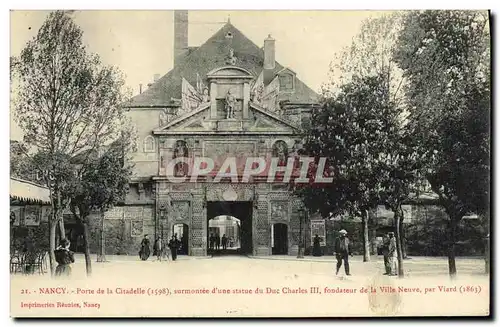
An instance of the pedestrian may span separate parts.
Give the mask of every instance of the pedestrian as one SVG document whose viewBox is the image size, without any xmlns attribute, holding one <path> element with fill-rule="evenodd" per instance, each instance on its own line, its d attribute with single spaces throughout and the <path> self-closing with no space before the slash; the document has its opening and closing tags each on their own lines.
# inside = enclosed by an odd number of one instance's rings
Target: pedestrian
<svg viewBox="0 0 500 327">
<path fill-rule="evenodd" d="M 140 259 L 144 261 L 145 261 L 149 258 L 150 254 L 150 242 L 148 234 L 146 234 L 141 242 L 141 248 L 139 252 Z"/>
<path fill-rule="evenodd" d="M 344 228 L 339 232 L 340 236 L 335 240 L 335 252 L 337 261 L 336 270 L 336 275 L 338 275 L 339 270 L 342 265 L 342 261 L 344 261 L 344 266 L 346 275 L 350 277 L 350 269 L 348 260 L 349 255 L 353 256 L 352 255 L 351 247 L 350 242 L 347 236 L 347 232 Z"/>
<path fill-rule="evenodd" d="M 169 246 L 171 253 L 173 262 L 174 261 L 177 259 L 177 250 L 179 247 L 179 241 L 177 238 L 177 234 L 174 234 L 169 242 L 168 246 Z"/>
<path fill-rule="evenodd" d="M 216 250 L 220 250 L 221 239 L 219 234 L 218 234 L 215 236 Z"/>
<path fill-rule="evenodd" d="M 209 249 L 212 250 L 214 249 L 215 238 L 213 233 L 210 234 L 209 243 Z"/>
<path fill-rule="evenodd" d="M 225 234 L 223 234 L 222 239 L 222 244 L 223 250 L 226 250 L 227 248 L 227 244 L 228 240 Z"/>
<path fill-rule="evenodd" d="M 66 239 L 62 239 L 59 246 L 54 252 L 55 259 L 58 264 L 55 271 L 55 277 L 69 277 L 71 274 L 71 268 L 70 264 L 74 263 L 74 253 L 69 250 L 70 246 L 70 241 Z"/>
<path fill-rule="evenodd" d="M 156 256 L 158 261 L 161 261 L 162 257 L 163 248 L 162 243 L 162 238 L 159 236 L 156 240 L 153 247 L 153 256 Z"/>
<path fill-rule="evenodd" d="M 388 260 L 389 269 L 389 275 L 392 276 L 396 276 L 398 275 L 397 270 L 397 262 L 398 256 L 397 249 L 396 240 L 394 236 L 394 232 L 390 232 L 388 233 L 389 239 Z"/>
<path fill-rule="evenodd" d="M 321 256 L 321 245 L 320 247 L 321 238 L 316 234 L 313 240 L 313 256 Z"/>
<path fill-rule="evenodd" d="M 391 269 L 389 255 L 390 238 L 389 234 L 388 234 L 383 237 L 382 250 L 382 255 L 383 253 L 385 271 L 384 275 L 390 275 L 391 273 Z"/>
</svg>

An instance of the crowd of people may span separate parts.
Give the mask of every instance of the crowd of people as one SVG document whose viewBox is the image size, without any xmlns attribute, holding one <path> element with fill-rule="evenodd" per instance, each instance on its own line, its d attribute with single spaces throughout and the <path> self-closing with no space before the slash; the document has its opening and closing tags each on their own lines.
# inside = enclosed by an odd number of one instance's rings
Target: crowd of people
<svg viewBox="0 0 500 327">
<path fill-rule="evenodd" d="M 349 256 L 353 257 L 351 242 L 347 236 L 347 231 L 343 229 L 339 231 L 339 236 L 335 239 L 334 248 L 334 252 L 336 259 L 336 274 L 337 276 L 343 264 L 346 276 L 350 276 Z M 74 254 L 70 249 L 70 241 L 66 239 L 62 239 L 58 247 L 54 252 L 56 261 L 58 265 L 54 274 L 58 277 L 71 276 L 71 264 L 75 262 Z M 397 253 L 396 240 L 394 236 L 394 232 L 390 232 L 383 238 L 382 249 L 384 260 L 385 271 L 384 275 L 394 276 L 398 276 L 397 265 Z M 153 245 L 153 256 L 158 261 L 165 259 L 175 261 L 180 247 L 182 247 L 182 243 L 178 238 L 175 233 L 166 244 L 159 235 Z M 233 241 L 224 234 L 221 238 L 218 234 L 211 234 L 209 240 L 209 250 L 220 250 L 221 246 L 224 251 L 229 246 Z M 139 258 L 144 261 L 148 260 L 151 255 L 151 244 L 149 239 L 149 235 L 146 234 L 141 242 L 141 247 L 139 253 Z M 321 239 L 318 235 L 314 235 L 312 256 L 321 256 L 321 249 L 320 245 Z"/>
<path fill-rule="evenodd" d="M 176 232 L 166 244 L 159 235 L 153 245 L 153 257 L 155 257 L 157 261 L 161 261 L 164 259 L 175 261 L 177 259 L 178 251 L 182 246 L 182 242 L 178 238 Z M 141 242 L 141 247 L 139 253 L 140 260 L 147 261 L 151 254 L 149 235 L 146 234 Z"/>
</svg>

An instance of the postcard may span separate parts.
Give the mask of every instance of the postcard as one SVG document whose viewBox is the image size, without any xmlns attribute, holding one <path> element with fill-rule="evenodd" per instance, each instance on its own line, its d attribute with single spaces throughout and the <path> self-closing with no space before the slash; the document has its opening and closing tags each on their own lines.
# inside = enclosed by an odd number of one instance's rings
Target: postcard
<svg viewBox="0 0 500 327">
<path fill-rule="evenodd" d="M 376 11 L 159 11 L 80 10 L 28 11 L 11 11 L 10 259 L 11 317 L 193 317 L 202 318 L 327 317 L 490 316 L 490 242 L 491 43 L 489 11 L 462 10 Z"/>
</svg>

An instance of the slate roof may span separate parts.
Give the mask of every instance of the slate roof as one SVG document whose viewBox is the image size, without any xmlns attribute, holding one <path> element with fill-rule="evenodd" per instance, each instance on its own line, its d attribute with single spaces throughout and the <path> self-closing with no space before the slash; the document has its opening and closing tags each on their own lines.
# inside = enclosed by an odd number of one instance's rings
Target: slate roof
<svg viewBox="0 0 500 327">
<path fill-rule="evenodd" d="M 181 99 L 181 82 L 183 76 L 191 85 L 196 86 L 198 72 L 207 87 L 206 74 L 217 67 L 227 66 L 225 62 L 230 47 L 234 49 L 234 54 L 237 59 L 236 66 L 245 68 L 257 77 L 263 69 L 264 51 L 245 36 L 229 22 L 217 32 L 202 45 L 198 47 L 190 47 L 186 55 L 179 59 L 178 63 L 173 69 L 150 86 L 147 90 L 131 99 L 125 106 L 130 107 L 151 107 L 173 105 L 171 98 Z M 319 95 L 311 89 L 296 77 L 295 82 L 295 92 L 280 94 L 280 99 L 292 103 L 316 103 Z M 273 73 L 277 73 L 285 68 L 277 62 Z M 229 47 L 226 35 L 229 31 L 233 37 Z"/>
</svg>

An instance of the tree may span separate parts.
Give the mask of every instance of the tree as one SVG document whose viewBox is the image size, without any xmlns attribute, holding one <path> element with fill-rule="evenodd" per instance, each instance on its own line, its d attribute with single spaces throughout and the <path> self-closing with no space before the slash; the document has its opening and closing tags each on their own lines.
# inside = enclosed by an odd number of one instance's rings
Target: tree
<svg viewBox="0 0 500 327">
<path fill-rule="evenodd" d="M 426 176 L 433 190 L 439 197 L 439 203 L 449 215 L 448 259 L 450 277 L 456 276 L 455 251 L 457 227 L 463 216 L 471 212 L 489 216 L 490 136 L 490 68 L 489 21 L 487 13 L 474 11 L 423 11 L 409 13 L 405 16 L 403 26 L 394 55 L 396 61 L 403 70 L 403 76 L 409 80 L 405 88 L 408 108 L 411 114 L 411 126 L 414 136 L 419 138 L 419 157 L 426 161 Z"/>
<path fill-rule="evenodd" d="M 327 97 L 334 96 L 345 85 L 357 79 L 374 78 L 381 84 L 377 87 L 379 92 L 386 94 L 387 98 L 379 96 L 378 101 L 385 101 L 380 106 L 399 108 L 398 119 L 404 121 L 404 95 L 402 88 L 404 81 L 401 70 L 395 63 L 393 59 L 393 54 L 401 27 L 402 13 L 397 12 L 371 18 L 364 21 L 359 32 L 354 38 L 351 44 L 338 54 L 330 69 L 330 84 L 323 87 L 323 94 Z M 362 214 L 365 253 L 369 252 L 368 227 L 368 212 L 364 210 Z M 397 228 L 401 228 L 398 234 L 402 234 L 402 219 Z M 366 253 L 364 260 L 368 260 Z"/>
<path fill-rule="evenodd" d="M 78 176 L 72 188 L 70 207 L 72 212 L 77 219 L 83 226 L 85 251 L 86 267 L 87 275 L 92 275 L 91 262 L 89 248 L 89 220 L 91 212 L 98 211 L 101 224 L 100 251 L 98 255 L 98 261 L 102 262 L 106 261 L 104 247 L 104 213 L 119 202 L 123 202 L 126 194 L 130 175 L 131 175 L 131 167 L 125 164 L 124 156 L 127 151 L 126 149 L 131 139 L 128 134 L 122 133 L 122 137 L 105 149 L 101 155 L 98 150 L 88 156 L 88 160 L 79 165 L 78 172 Z"/>
<path fill-rule="evenodd" d="M 361 216 L 363 225 L 364 261 L 369 261 L 369 246 L 368 231 L 369 211 L 374 209 L 381 203 L 382 175 L 382 167 L 381 163 L 385 155 L 390 152 L 390 146 L 399 122 L 395 121 L 394 110 L 390 105 L 384 76 L 374 76 L 360 77 L 354 76 L 350 82 L 340 87 L 340 92 L 331 98 L 326 98 L 321 109 L 312 114 L 312 127 L 308 132 L 304 148 L 306 155 L 317 157 L 326 157 L 333 171 L 334 183 L 321 188 L 311 187 L 302 187 L 299 192 L 307 206 L 315 206 L 324 213 L 341 214 L 346 213 L 353 216 Z"/>
<path fill-rule="evenodd" d="M 26 44 L 19 57 L 12 61 L 16 64 L 11 66 L 19 83 L 15 98 L 16 119 L 24 134 L 24 141 L 46 155 L 48 160 L 39 171 L 46 171 L 48 176 L 53 176 L 54 180 L 46 181 L 51 190 L 50 195 L 52 202 L 52 216 L 49 220 L 50 230 L 50 264 L 52 274 L 55 269 L 54 259 L 55 231 L 58 223 L 62 225 L 62 213 L 69 203 L 69 197 L 63 193 L 65 181 L 58 178 L 62 166 L 67 166 L 71 158 L 83 151 L 90 153 L 100 145 L 105 144 L 115 135 L 118 129 L 117 123 L 122 115 L 120 104 L 124 102 L 124 97 L 122 92 L 123 80 L 116 68 L 103 65 L 97 55 L 88 53 L 82 39 L 82 31 L 74 22 L 68 12 L 57 11 L 49 14 L 35 37 Z"/>
</svg>

